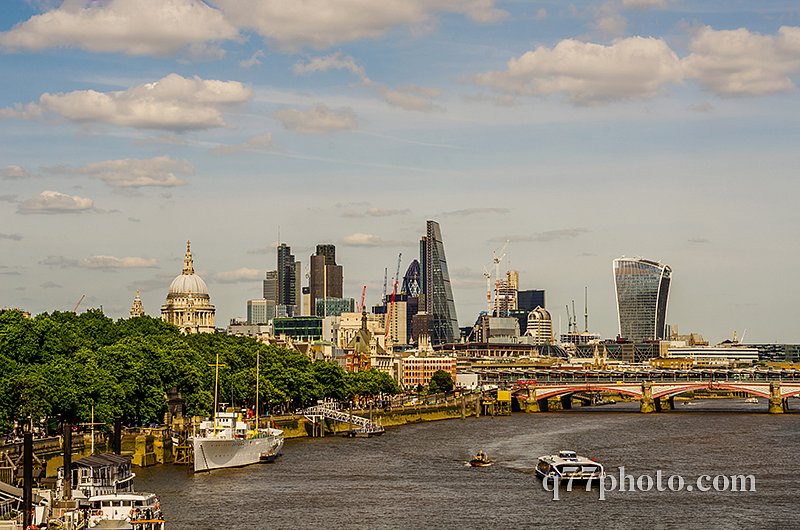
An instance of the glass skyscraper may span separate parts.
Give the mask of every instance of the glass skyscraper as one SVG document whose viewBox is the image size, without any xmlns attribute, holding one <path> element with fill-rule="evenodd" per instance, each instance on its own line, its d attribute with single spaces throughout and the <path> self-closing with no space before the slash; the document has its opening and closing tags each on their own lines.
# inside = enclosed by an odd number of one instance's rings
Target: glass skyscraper
<svg viewBox="0 0 800 530">
<path fill-rule="evenodd" d="M 666 319 L 669 289 L 672 271 L 668 265 L 640 258 L 623 258 L 614 259 L 613 264 L 619 327 L 619 336 L 634 342 L 664 339 L 666 332 Z"/>
<path fill-rule="evenodd" d="M 454 342 L 460 336 L 454 301 L 445 254 L 440 227 L 437 222 L 428 219 L 426 235 L 421 242 L 421 259 L 423 267 L 423 275 L 422 288 L 425 294 L 424 299 L 424 307 L 429 316 L 429 329 L 431 344 L 435 345 Z"/>
</svg>

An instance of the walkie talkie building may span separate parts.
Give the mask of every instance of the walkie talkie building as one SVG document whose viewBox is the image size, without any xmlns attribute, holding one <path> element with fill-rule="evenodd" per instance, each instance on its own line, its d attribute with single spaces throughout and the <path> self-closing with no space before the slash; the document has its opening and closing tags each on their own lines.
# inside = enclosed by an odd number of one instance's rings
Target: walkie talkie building
<svg viewBox="0 0 800 530">
<path fill-rule="evenodd" d="M 669 266 L 658 262 L 639 258 L 623 258 L 614 259 L 613 265 L 620 337 L 636 342 L 640 342 L 664 339 L 666 332 L 666 320 L 668 297 L 672 271 Z"/>
</svg>

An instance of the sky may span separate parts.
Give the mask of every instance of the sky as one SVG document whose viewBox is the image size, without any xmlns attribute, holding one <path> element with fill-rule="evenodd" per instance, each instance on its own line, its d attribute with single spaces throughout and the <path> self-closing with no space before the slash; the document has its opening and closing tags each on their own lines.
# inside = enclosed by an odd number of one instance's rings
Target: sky
<svg viewBox="0 0 800 530">
<path fill-rule="evenodd" d="M 674 271 L 667 320 L 683 333 L 699 332 L 713 343 L 745 333 L 744 342 L 800 342 L 796 313 L 800 285 L 793 277 L 800 258 L 797 169 L 800 165 L 800 5 L 796 1 L 688 0 L 525 1 L 519 0 L 106 0 L 6 0 L 0 18 L 0 307 L 19 307 L 34 313 L 71 310 L 84 294 L 79 310 L 101 307 L 112 318 L 126 317 L 138 289 L 148 314 L 158 316 L 171 280 L 181 272 L 186 240 L 191 240 L 196 272 L 207 282 L 220 327 L 246 314 L 246 300 L 260 297 L 265 270 L 275 269 L 277 240 L 289 244 L 306 274 L 316 243 L 334 243 L 344 271 L 344 295 L 358 299 L 366 284 L 368 305 L 381 299 L 385 268 L 392 277 L 401 252 L 401 275 L 416 256 L 427 218 L 440 222 L 460 325 L 469 325 L 486 306 L 485 270 L 492 270 L 493 254 L 505 254 L 500 270 L 519 270 L 520 289 L 544 289 L 556 328 L 567 329 L 566 305 L 575 300 L 579 327 L 584 328 L 584 288 L 588 288 L 589 329 L 611 338 L 618 333 L 611 260 L 639 256 L 669 264 Z"/>
</svg>

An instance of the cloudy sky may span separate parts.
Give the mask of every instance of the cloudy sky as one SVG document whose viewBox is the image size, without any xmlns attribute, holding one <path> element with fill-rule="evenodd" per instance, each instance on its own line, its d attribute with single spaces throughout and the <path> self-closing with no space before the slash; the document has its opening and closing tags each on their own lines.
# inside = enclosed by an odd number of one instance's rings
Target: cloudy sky
<svg viewBox="0 0 800 530">
<path fill-rule="evenodd" d="M 494 252 L 509 242 L 502 269 L 519 269 L 522 289 L 546 289 L 548 307 L 566 328 L 566 305 L 574 298 L 583 328 L 583 287 L 589 290 L 590 329 L 609 337 L 617 334 L 611 263 L 618 256 L 643 256 L 670 264 L 674 271 L 668 321 L 715 341 L 746 331 L 746 341 L 800 341 L 795 313 L 800 290 L 793 274 L 800 259 L 797 169 L 800 165 L 800 7 L 796 1 L 707 0 L 613 0 L 590 2 L 497 0 L 105 0 L 7 0 L 0 13 L 0 304 L 34 311 L 68 310 L 85 294 L 81 308 L 102 306 L 111 317 L 125 317 L 139 288 L 148 314 L 158 315 L 171 279 L 180 272 L 186 239 L 191 239 L 197 271 L 208 283 L 220 326 L 245 313 L 245 300 L 260 296 L 263 272 L 274 267 L 277 238 L 289 243 L 305 267 L 316 243 L 334 243 L 345 272 L 345 295 L 357 298 L 366 283 L 368 303 L 379 300 L 386 266 L 393 273 L 400 251 L 404 270 L 415 255 L 427 218 L 440 221 L 461 325 L 468 325 L 485 305 L 485 271 Z"/>
</svg>

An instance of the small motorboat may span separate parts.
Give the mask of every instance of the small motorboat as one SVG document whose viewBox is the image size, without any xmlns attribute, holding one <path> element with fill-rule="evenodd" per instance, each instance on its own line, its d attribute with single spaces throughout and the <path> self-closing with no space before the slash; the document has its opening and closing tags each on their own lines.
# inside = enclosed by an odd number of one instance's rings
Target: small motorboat
<svg viewBox="0 0 800 530">
<path fill-rule="evenodd" d="M 479 451 L 468 463 L 471 467 L 488 467 L 492 465 L 495 461 L 490 459 L 483 451 Z"/>
</svg>

